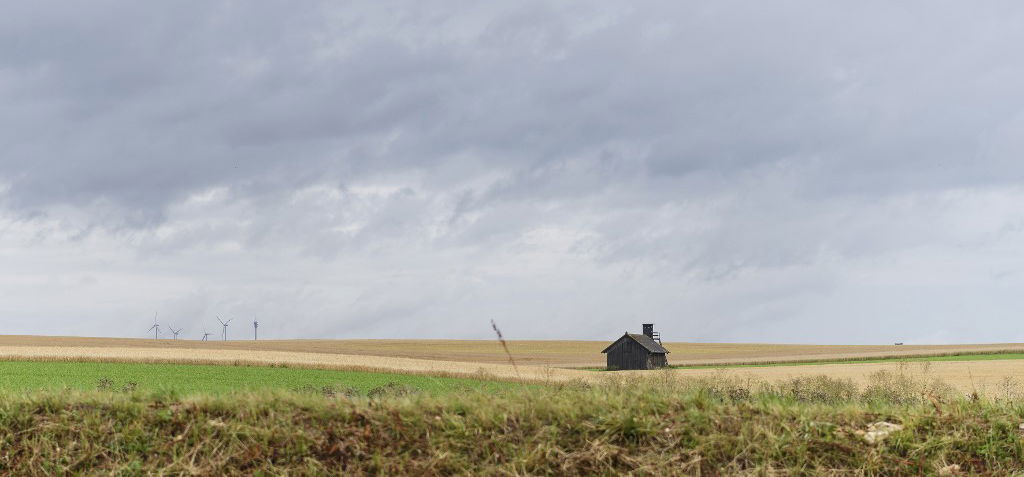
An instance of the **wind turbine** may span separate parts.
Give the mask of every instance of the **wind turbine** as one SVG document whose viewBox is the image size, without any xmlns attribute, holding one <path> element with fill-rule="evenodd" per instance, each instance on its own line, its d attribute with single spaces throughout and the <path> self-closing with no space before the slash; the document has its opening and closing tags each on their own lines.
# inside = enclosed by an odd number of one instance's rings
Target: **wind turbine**
<svg viewBox="0 0 1024 477">
<path fill-rule="evenodd" d="M 148 331 L 154 331 L 154 339 L 159 339 L 159 337 L 160 327 L 157 321 L 158 311 L 154 316 L 154 323 Z"/>
<path fill-rule="evenodd" d="M 222 332 L 223 340 L 226 341 L 226 337 L 227 335 L 226 333 L 228 325 L 233 319 L 233 318 L 230 319 L 226 322 L 221 320 L 218 315 L 217 320 L 221 323 L 223 327 L 223 331 Z"/>
<path fill-rule="evenodd" d="M 254 341 L 258 339 L 258 332 L 257 334 L 258 326 L 258 320 L 257 322 L 254 316 L 253 327 L 254 325 Z"/>
<path fill-rule="evenodd" d="M 173 339 L 176 340 L 178 339 L 178 335 L 182 330 L 180 327 L 178 330 L 174 330 L 173 328 L 168 325 L 168 327 L 171 331 L 173 334 Z"/>
<path fill-rule="evenodd" d="M 202 338 L 201 341 L 208 341 L 208 336 L 209 336 L 212 334 L 207 332 L 206 331 L 204 328 L 204 333 Z"/>
</svg>

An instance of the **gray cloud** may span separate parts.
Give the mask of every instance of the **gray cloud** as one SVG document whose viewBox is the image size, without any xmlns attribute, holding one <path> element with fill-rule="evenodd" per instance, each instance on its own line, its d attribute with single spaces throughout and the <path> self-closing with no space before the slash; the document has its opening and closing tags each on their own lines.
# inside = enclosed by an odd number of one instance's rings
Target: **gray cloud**
<svg viewBox="0 0 1024 477">
<path fill-rule="evenodd" d="M 668 335 L 707 340 L 856 341 L 1005 340 L 1016 299 L 1000 291 L 1021 279 L 1013 255 L 1020 222 L 1021 141 L 1024 69 L 1012 60 L 1022 13 L 1009 2 L 988 5 L 782 2 L 770 5 L 587 2 L 494 4 L 454 1 L 410 5 L 396 2 L 179 2 L 156 5 L 109 1 L 72 5 L 42 1 L 8 6 L 0 25 L 0 257 L 5 257 L 0 310 L 16 332 L 126 333 L 122 323 L 160 307 L 196 328 L 219 312 L 291 317 L 288 327 L 265 327 L 280 336 L 382 336 L 485 337 L 489 318 L 501 318 L 515 337 L 603 337 L 647 318 L 664 324 Z M 990 331 L 966 330 L 955 323 L 971 307 L 984 310 Z M 876 328 L 846 325 L 869 314 Z"/>
</svg>

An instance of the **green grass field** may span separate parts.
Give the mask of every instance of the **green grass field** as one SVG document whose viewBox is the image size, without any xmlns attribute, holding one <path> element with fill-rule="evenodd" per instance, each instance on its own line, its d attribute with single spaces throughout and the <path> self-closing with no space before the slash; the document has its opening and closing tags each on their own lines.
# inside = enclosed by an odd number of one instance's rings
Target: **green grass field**
<svg viewBox="0 0 1024 477">
<path fill-rule="evenodd" d="M 977 354 L 961 354 L 930 356 L 917 356 L 882 358 L 827 360 L 751 363 L 671 366 L 675 369 L 702 369 L 725 368 L 761 367 L 796 366 L 823 365 L 832 364 L 855 364 L 908 362 L 945 361 L 979 361 L 1024 359 L 1024 353 L 979 353 Z"/>
<path fill-rule="evenodd" d="M 77 390 L 94 390 L 105 377 L 112 389 L 121 389 L 128 383 L 136 383 L 137 390 L 168 392 L 183 394 L 208 393 L 271 389 L 297 390 L 330 387 L 340 389 L 351 388 L 365 395 L 369 390 L 392 383 L 411 387 L 426 393 L 439 394 L 474 389 L 497 391 L 521 385 L 511 383 L 470 379 L 364 372 L 272 367 L 127 363 L 61 362 L 32 362 L 9 361 L 0 363 L 0 392 L 69 388 Z"/>
</svg>

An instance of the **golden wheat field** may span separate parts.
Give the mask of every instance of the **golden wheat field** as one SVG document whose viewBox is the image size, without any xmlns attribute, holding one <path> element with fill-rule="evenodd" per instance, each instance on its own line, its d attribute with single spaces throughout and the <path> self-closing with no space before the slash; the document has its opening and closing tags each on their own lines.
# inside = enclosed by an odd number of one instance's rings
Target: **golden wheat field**
<svg viewBox="0 0 1024 477">
<path fill-rule="evenodd" d="M 887 370 L 942 380 L 966 391 L 990 389 L 1005 385 L 1007 379 L 1024 382 L 1024 360 L 955 361 L 919 363 L 854 363 L 728 368 L 680 369 L 651 372 L 601 372 L 576 368 L 602 366 L 604 342 L 582 341 L 507 341 L 514 366 L 499 342 L 493 341 L 420 340 L 319 340 L 209 341 L 19 336 L 0 336 L 0 359 L 198 363 L 285 366 L 459 376 L 474 376 L 531 381 L 585 381 L 589 382 L 645 376 L 662 379 L 726 374 L 750 380 L 776 380 L 824 374 L 863 383 L 872 372 Z M 924 346 L 831 346 L 751 344 L 665 343 L 673 355 L 672 364 L 722 364 L 740 362 L 774 362 L 792 360 L 861 358 L 951 353 L 1024 350 L 1020 344 Z"/>
</svg>

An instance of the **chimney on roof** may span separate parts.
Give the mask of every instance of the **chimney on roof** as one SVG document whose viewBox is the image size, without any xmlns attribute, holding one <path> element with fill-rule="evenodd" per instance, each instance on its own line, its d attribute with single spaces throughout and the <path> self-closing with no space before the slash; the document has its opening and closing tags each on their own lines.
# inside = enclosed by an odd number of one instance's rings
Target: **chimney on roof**
<svg viewBox="0 0 1024 477">
<path fill-rule="evenodd" d="M 643 329 L 643 334 L 649 337 L 654 338 L 654 324 L 650 323 L 651 324 L 644 324 L 642 325 Z"/>
<path fill-rule="evenodd" d="M 661 342 L 660 333 L 654 331 L 654 324 L 643 324 L 643 334 L 649 337 L 654 340 L 658 341 L 659 345 Z"/>
</svg>

